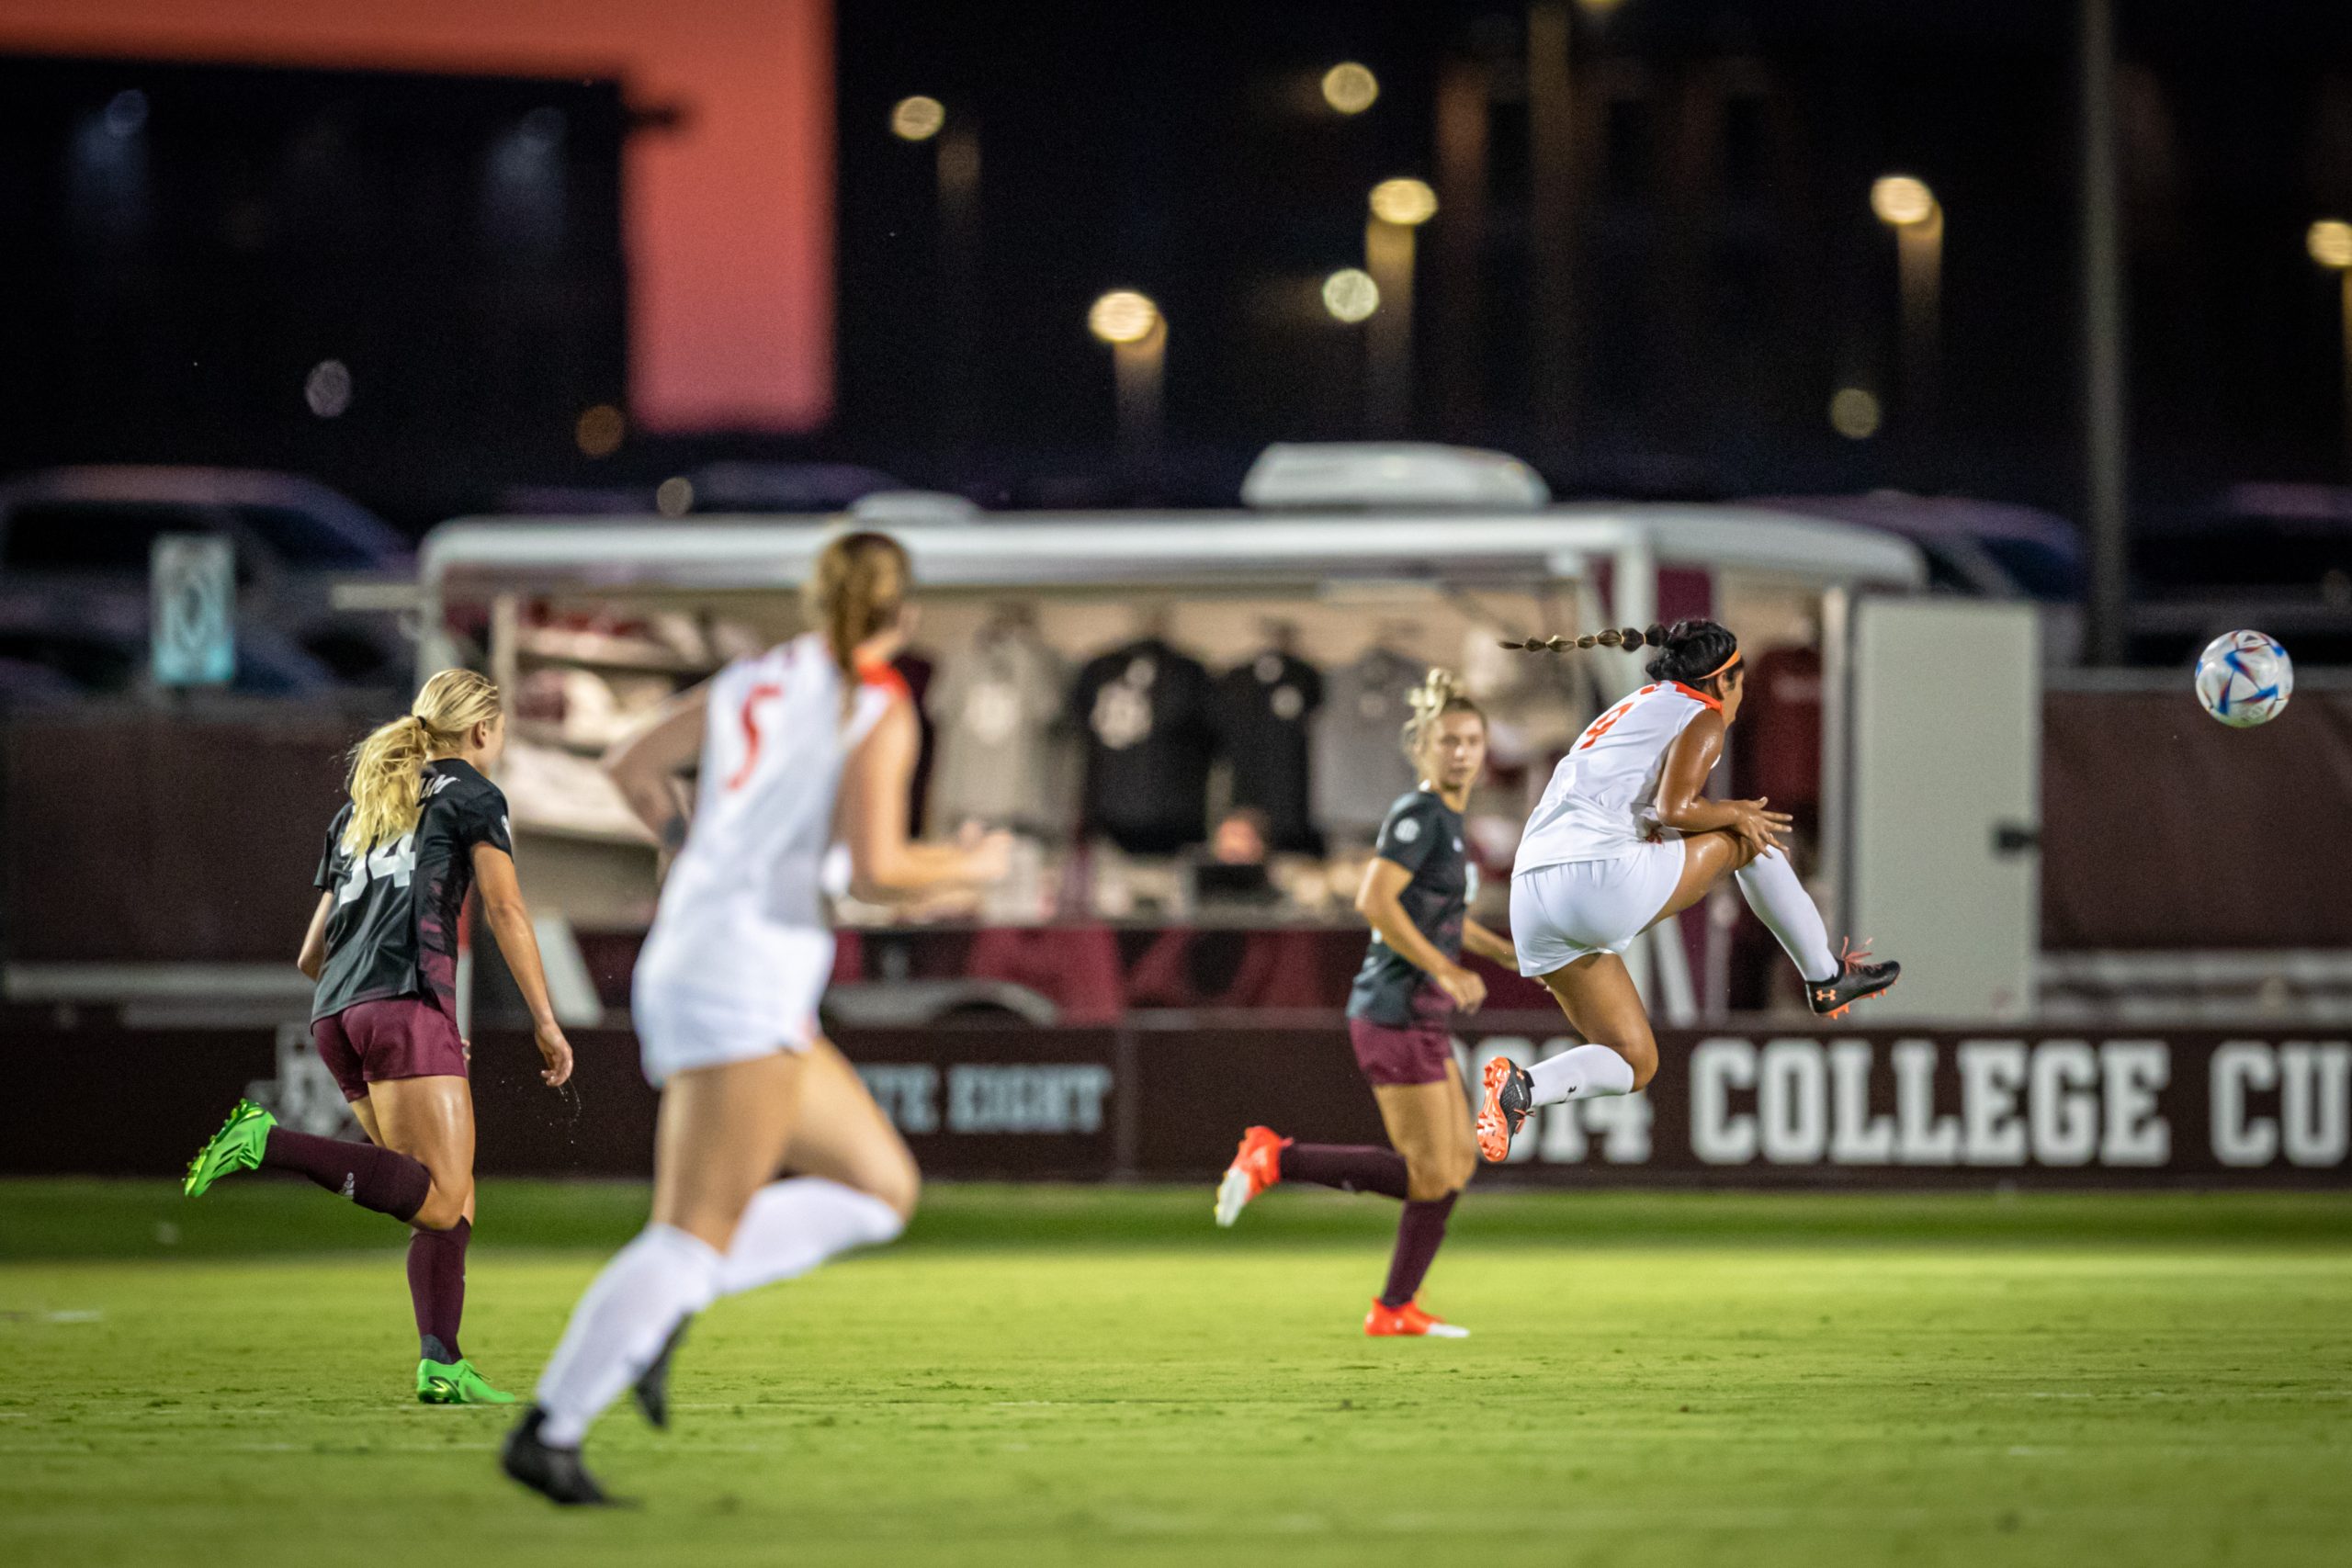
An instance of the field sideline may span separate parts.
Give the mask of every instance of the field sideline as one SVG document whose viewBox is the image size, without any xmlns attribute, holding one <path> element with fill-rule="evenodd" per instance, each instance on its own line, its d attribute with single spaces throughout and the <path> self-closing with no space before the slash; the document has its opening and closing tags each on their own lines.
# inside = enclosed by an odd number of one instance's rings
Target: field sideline
<svg viewBox="0 0 2352 1568">
<path fill-rule="evenodd" d="M 678 1429 L 658 1439 L 623 1410 L 598 1427 L 591 1455 L 637 1512 L 560 1516 L 495 1477 L 489 1455 L 509 1416 L 406 1403 L 414 1347 L 393 1227 L 293 1186 L 245 1179 L 192 1204 L 154 1183 L 0 1182 L 0 1332 L 12 1374 L 0 1396 L 0 1559 L 13 1564 L 196 1563 L 257 1568 L 426 1557 L 439 1564 L 859 1563 L 1690 1564 L 2336 1562 L 2352 1523 L 2341 1479 L 2352 1450 L 2352 1199 L 2327 1196 L 1924 1198 L 1472 1193 L 1424 1299 L 1476 1333 L 1466 1342 L 1366 1342 L 1355 1328 L 1382 1269 L 1392 1207 L 1317 1192 L 1272 1194 L 1227 1235 L 1208 1226 L 1206 1190 L 938 1188 L 907 1244 L 712 1310 L 680 1363 Z M 582 1285 L 643 1213 L 642 1188 L 502 1183 L 485 1188 L 465 1341 L 492 1380 L 525 1393 Z"/>
</svg>

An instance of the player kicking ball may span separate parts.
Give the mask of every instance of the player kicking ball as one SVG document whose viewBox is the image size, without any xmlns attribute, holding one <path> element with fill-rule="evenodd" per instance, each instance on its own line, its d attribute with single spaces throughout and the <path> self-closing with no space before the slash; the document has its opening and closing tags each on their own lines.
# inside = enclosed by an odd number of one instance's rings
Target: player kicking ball
<svg viewBox="0 0 2352 1568">
<path fill-rule="evenodd" d="M 1363 1323 L 1368 1337 L 1463 1337 L 1469 1331 L 1437 1318 L 1418 1304 L 1417 1292 L 1442 1242 L 1452 1208 L 1477 1167 L 1467 1095 L 1451 1044 L 1453 1013 L 1475 1011 L 1485 999 L 1485 983 L 1459 962 L 1464 948 L 1506 966 L 1516 961 L 1511 942 L 1465 918 L 1476 878 L 1466 852 L 1462 813 L 1484 768 L 1487 740 L 1485 716 L 1449 671 L 1431 669 L 1423 685 L 1408 694 L 1414 716 L 1405 728 L 1404 744 L 1423 782 L 1391 806 L 1355 902 L 1374 929 L 1366 958 L 1352 986 L 1346 1014 L 1357 1064 L 1373 1089 L 1392 1147 L 1300 1144 L 1261 1125 L 1249 1128 L 1217 1190 L 1215 1214 L 1219 1226 L 1231 1226 L 1246 1205 L 1283 1180 L 1296 1179 L 1401 1201 L 1402 1212 L 1388 1276 Z"/>
<path fill-rule="evenodd" d="M 1639 933 L 1698 903 L 1727 874 L 1798 967 L 1810 1010 L 1830 1018 L 1894 985 L 1900 965 L 1831 949 L 1824 922 L 1781 846 L 1792 818 L 1768 810 L 1765 799 L 1713 801 L 1703 793 L 1745 695 L 1740 650 L 1730 630 L 1708 619 L 1505 646 L 1540 652 L 1603 646 L 1663 649 L 1645 668 L 1653 682 L 1600 716 L 1569 749 L 1526 826 L 1515 861 L 1510 915 L 1522 975 L 1542 980 L 1586 1043 L 1525 1067 L 1499 1056 L 1487 1065 L 1476 1136 L 1487 1160 L 1500 1161 L 1532 1109 L 1578 1099 L 1631 1094 L 1657 1072 L 1657 1049 L 1645 1007 L 1621 955 Z"/>
</svg>

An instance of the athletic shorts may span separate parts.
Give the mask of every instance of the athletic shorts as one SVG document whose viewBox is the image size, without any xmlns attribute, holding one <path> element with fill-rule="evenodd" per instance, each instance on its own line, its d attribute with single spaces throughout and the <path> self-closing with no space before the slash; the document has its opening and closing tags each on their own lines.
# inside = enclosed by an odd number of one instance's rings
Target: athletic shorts
<svg viewBox="0 0 2352 1568">
<path fill-rule="evenodd" d="M 1443 1081 L 1453 1058 L 1450 1032 L 1445 1029 L 1419 1023 L 1399 1028 L 1352 1016 L 1348 1021 L 1351 1043 L 1361 1071 L 1374 1085 L 1413 1085 Z"/>
<path fill-rule="evenodd" d="M 467 1077 L 469 1071 L 463 1043 L 453 1019 L 431 999 L 409 997 L 358 1003 L 312 1022 L 311 1032 L 318 1056 L 334 1075 L 348 1102 L 367 1099 L 373 1082 L 437 1076 Z"/>
<path fill-rule="evenodd" d="M 1604 952 L 1622 954 L 1634 938 L 1657 921 L 1678 886 L 1686 855 L 1682 840 L 1675 838 L 1642 844 L 1617 858 L 1553 864 L 1513 875 L 1510 896 L 1510 934 L 1522 976 L 1546 976 L 1586 955 Z"/>
<path fill-rule="evenodd" d="M 819 1033 L 818 1008 L 831 973 L 835 942 L 830 931 L 770 927 L 760 934 L 756 961 L 715 964 L 707 952 L 691 957 L 674 947 L 660 950 L 651 941 L 640 959 L 632 987 L 632 1021 L 639 1041 L 643 1075 L 658 1089 L 675 1073 L 809 1048 Z"/>
</svg>

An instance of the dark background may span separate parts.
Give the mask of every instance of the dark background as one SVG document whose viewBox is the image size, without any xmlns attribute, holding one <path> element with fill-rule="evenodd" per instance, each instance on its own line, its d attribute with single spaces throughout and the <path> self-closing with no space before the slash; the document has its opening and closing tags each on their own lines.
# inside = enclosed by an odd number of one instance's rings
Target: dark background
<svg viewBox="0 0 2352 1568">
<path fill-rule="evenodd" d="M 1571 297 L 1560 406 L 1538 408 L 1524 6 L 1467 4 L 980 6 L 865 0 L 838 8 L 837 412 L 820 431 L 639 436 L 601 464 L 572 448 L 573 419 L 627 386 L 619 147 L 662 126 L 630 106 L 628 83 L 13 60 L 0 70 L 0 468 L 85 460 L 200 461 L 301 469 L 344 488 L 413 531 L 526 483 L 641 483 L 719 457 L 851 457 L 997 504 L 1134 498 L 1227 502 L 1247 460 L 1266 440 L 1365 434 L 1357 338 L 1319 315 L 1314 283 L 1362 256 L 1365 191 L 1393 174 L 1430 177 L 1441 81 L 1479 83 L 1488 149 L 1481 220 L 1454 199 L 1422 233 L 1414 434 L 1490 444 L 1530 457 L 1567 493 L 1710 496 L 1901 486 L 2080 510 L 2075 6 L 2007 0 L 1940 6 L 1845 0 L 1639 0 L 1569 7 L 1573 190 L 1564 257 Z M 2238 479 L 2346 479 L 2337 280 L 2303 254 L 2310 221 L 2352 211 L 2352 7 L 2304 0 L 2125 0 L 2118 13 L 2135 508 L 2189 506 Z M 1940 396 L 1931 405 L 1898 377 L 1894 239 L 1867 209 L 1870 181 L 1896 169 L 1926 178 L 1947 211 Z M 1152 292 L 1170 317 L 1168 462 L 1140 479 L 1114 461 L 1109 356 L 1082 329 L 1088 301 L 1122 284 Z M 981 147 L 976 243 L 944 267 L 933 147 L 890 137 L 888 106 L 913 91 L 939 96 Z M 116 201 L 103 116 L 127 85 L 149 100 L 142 215 Z M 1351 119 L 1321 107 L 1315 78 L 1349 57 L 1378 73 L 1378 105 Z M 351 365 L 356 396 L 341 419 L 314 419 L 300 398 L 305 367 L 333 355 Z M 1824 412 L 1839 385 L 1875 389 L 1889 415 L 1875 439 L 1839 438 Z"/>
</svg>

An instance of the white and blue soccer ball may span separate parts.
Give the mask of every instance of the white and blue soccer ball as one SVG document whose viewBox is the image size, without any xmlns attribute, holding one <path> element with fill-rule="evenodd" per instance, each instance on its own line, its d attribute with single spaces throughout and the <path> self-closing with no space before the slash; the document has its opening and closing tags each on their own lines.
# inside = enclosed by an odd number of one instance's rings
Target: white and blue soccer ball
<svg viewBox="0 0 2352 1568">
<path fill-rule="evenodd" d="M 2208 713 L 2223 724 L 2238 728 L 2261 725 L 2278 716 L 2288 705 L 2294 681 L 2290 657 L 2277 640 L 2259 631 L 2237 630 L 2214 638 L 2199 657 L 2195 676 L 2196 695 Z"/>
</svg>

